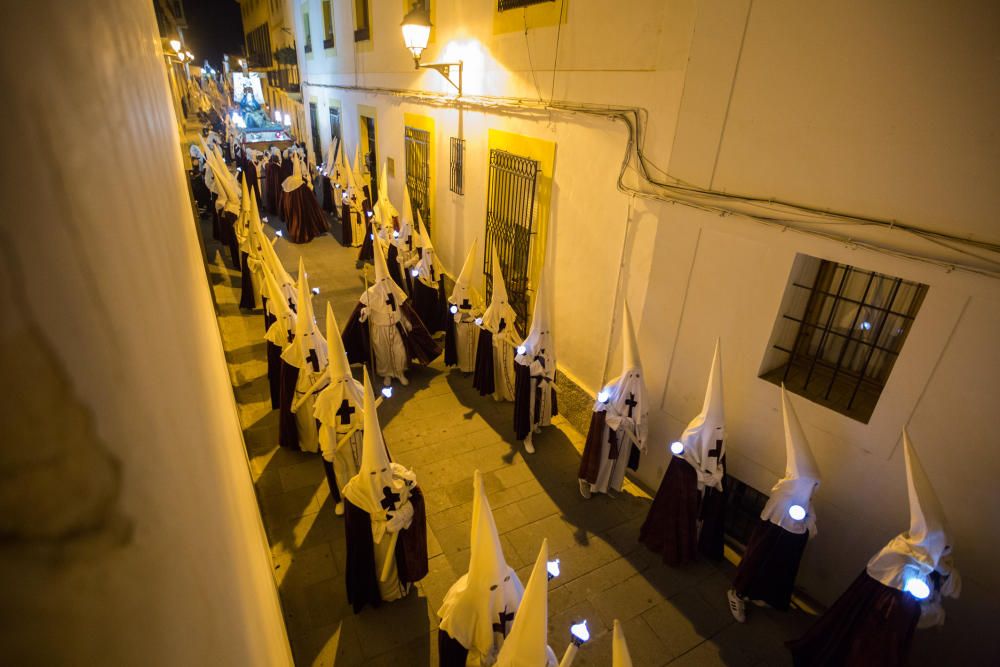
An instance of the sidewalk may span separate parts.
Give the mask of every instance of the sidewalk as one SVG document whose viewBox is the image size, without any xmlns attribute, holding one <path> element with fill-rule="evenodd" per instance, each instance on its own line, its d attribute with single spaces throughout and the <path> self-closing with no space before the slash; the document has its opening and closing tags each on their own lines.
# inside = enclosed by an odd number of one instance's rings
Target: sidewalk
<svg viewBox="0 0 1000 667">
<path fill-rule="evenodd" d="M 549 643 L 559 657 L 568 643 L 570 623 L 586 618 L 593 637 L 581 650 L 574 665 L 611 665 L 611 621 L 621 619 L 634 665 L 790 665 L 783 641 L 799 636 L 812 619 L 800 612 L 781 613 L 753 607 L 748 625 L 734 623 L 725 600 L 733 567 L 702 562 L 680 569 L 668 568 L 636 541 L 649 505 L 649 497 L 630 483 L 616 499 L 597 494 L 587 502 L 580 496 L 576 476 L 584 437 L 561 416 L 534 438 L 538 453 L 529 456 L 513 441 L 511 404 L 499 404 L 471 389 L 471 377 L 444 367 L 440 358 L 428 368 L 414 368 L 409 387 L 394 386 L 394 397 L 382 405 L 378 414 L 393 458 L 414 469 L 427 501 L 430 573 L 407 598 L 354 615 L 347 603 L 344 582 L 344 532 L 341 517 L 335 516 L 319 456 L 277 448 L 277 413 L 269 407 L 262 314 L 239 311 L 239 273 L 223 265 L 221 247 L 211 240 L 210 223 L 201 222 L 223 339 L 294 655 L 298 665 L 437 665 L 437 612 L 446 591 L 468 567 L 473 469 L 483 472 L 507 560 L 525 582 L 543 537 L 548 537 L 551 557 L 561 559 L 562 575 L 549 583 Z M 355 269 L 356 249 L 344 248 L 328 235 L 300 247 L 279 239 L 276 248 L 285 266 L 294 273 L 300 255 L 304 258 L 311 285 L 321 289 L 313 304 L 320 322 L 329 300 L 342 326 L 363 289 L 362 273 Z"/>
</svg>

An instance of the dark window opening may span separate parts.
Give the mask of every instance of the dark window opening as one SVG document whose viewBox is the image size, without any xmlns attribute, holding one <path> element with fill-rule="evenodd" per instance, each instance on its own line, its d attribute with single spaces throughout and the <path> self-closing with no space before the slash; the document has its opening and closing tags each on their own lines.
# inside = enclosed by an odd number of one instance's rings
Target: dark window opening
<svg viewBox="0 0 1000 667">
<path fill-rule="evenodd" d="M 316 103 L 309 103 L 310 122 L 313 146 L 314 160 L 317 164 L 322 162 L 322 148 L 321 137 L 319 129 L 318 108 Z"/>
<path fill-rule="evenodd" d="M 362 120 L 365 124 L 367 137 L 368 149 L 364 156 L 365 163 L 369 173 L 370 187 L 370 202 L 375 203 L 378 199 L 379 185 L 378 180 L 378 164 L 376 148 L 376 136 L 375 119 L 367 116 L 362 116 Z"/>
<path fill-rule="evenodd" d="M 304 51 L 307 53 L 312 53 L 312 48 L 311 33 L 309 17 L 308 13 L 303 13 L 303 26 L 305 43 L 304 44 Z"/>
<path fill-rule="evenodd" d="M 465 140 L 457 137 L 452 137 L 450 141 L 450 190 L 455 193 L 460 195 L 464 195 L 464 168 L 465 146 Z"/>
<path fill-rule="evenodd" d="M 777 384 L 784 383 L 788 390 L 858 421 L 868 424 L 928 289 L 925 285 L 835 262 L 800 256 L 798 270 L 787 288 L 784 306 L 772 336 L 771 360 L 761 378 Z"/>
<path fill-rule="evenodd" d="M 323 0 L 322 7 L 324 33 L 323 46 L 325 49 L 334 48 L 335 44 L 334 37 L 334 32 L 331 0 Z"/>
<path fill-rule="evenodd" d="M 355 17 L 355 22 L 354 41 L 356 42 L 369 40 L 371 36 L 370 32 L 370 16 L 368 0 L 354 0 L 355 9 L 354 13 Z"/>
<path fill-rule="evenodd" d="M 749 540 L 750 536 L 760 519 L 760 515 L 769 497 L 738 480 L 727 475 L 723 481 L 726 497 L 726 510 L 724 531 L 727 541 L 740 547 L 745 547 Z"/>
</svg>

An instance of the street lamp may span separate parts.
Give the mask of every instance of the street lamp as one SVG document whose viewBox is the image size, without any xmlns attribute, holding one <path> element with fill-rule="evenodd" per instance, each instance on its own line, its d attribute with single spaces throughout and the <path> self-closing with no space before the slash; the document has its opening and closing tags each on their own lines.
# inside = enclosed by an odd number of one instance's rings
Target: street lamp
<svg viewBox="0 0 1000 667">
<path fill-rule="evenodd" d="M 463 65 L 462 61 L 454 63 L 421 64 L 420 58 L 427 45 L 432 25 L 427 10 L 422 6 L 416 6 L 405 16 L 401 25 L 404 43 L 413 56 L 416 69 L 432 69 L 440 73 L 458 92 L 458 96 L 462 97 L 462 83 Z M 451 78 L 451 69 L 456 66 L 458 70 L 457 82 Z"/>
</svg>

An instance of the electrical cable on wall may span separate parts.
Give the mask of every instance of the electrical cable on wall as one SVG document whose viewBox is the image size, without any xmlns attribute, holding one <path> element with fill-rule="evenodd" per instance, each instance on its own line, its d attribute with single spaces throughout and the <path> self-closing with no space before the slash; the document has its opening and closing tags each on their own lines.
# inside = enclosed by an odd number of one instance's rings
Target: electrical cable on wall
<svg viewBox="0 0 1000 667">
<path fill-rule="evenodd" d="M 622 122 L 628 130 L 625 152 L 617 180 L 617 190 L 639 198 L 676 203 L 721 216 L 734 215 L 763 224 L 814 236 L 849 246 L 934 265 L 949 271 L 957 270 L 993 278 L 1000 278 L 1000 243 L 968 238 L 928 229 L 902 222 L 858 215 L 801 204 L 772 197 L 723 192 L 702 188 L 673 177 L 650 161 L 642 149 L 647 110 L 639 107 L 623 107 L 564 102 L 539 102 L 518 98 L 495 96 L 469 96 L 458 98 L 445 94 L 390 88 L 313 83 L 309 86 L 393 97 L 428 106 L 524 116 L 537 119 L 550 117 L 553 111 L 569 115 L 582 114 Z M 950 251 L 968 256 L 993 267 L 985 268 L 974 264 L 948 261 L 857 239 L 851 236 L 821 229 L 828 225 L 874 227 L 900 232 Z M 624 178 L 631 167 L 641 182 L 636 186 L 627 185 Z M 650 166 L 664 176 L 664 181 L 650 173 Z M 982 255 L 972 250 L 996 254 L 997 258 Z"/>
</svg>

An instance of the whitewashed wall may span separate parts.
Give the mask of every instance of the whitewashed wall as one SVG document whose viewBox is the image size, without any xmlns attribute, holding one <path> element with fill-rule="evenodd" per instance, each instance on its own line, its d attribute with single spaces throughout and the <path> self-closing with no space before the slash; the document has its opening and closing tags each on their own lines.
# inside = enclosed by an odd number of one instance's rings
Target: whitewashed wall
<svg viewBox="0 0 1000 667">
<path fill-rule="evenodd" d="M 715 338 L 722 338 L 730 469 L 735 476 L 766 492 L 784 469 L 778 388 L 757 378 L 795 255 L 803 253 L 923 282 L 930 291 L 869 425 L 860 424 L 797 397 L 792 398 L 825 476 L 817 502 L 820 532 L 807 551 L 799 583 L 818 599 L 830 603 L 885 542 L 908 525 L 900 431 L 907 427 L 950 517 L 958 564 L 967 582 L 962 599 L 948 602 L 949 620 L 943 629 L 919 634 L 916 663 L 1000 655 L 990 616 L 999 612 L 1000 578 L 990 556 L 1000 551 L 997 447 L 1000 417 L 1000 282 L 789 231 L 783 232 L 732 216 L 723 218 L 684 206 L 628 197 L 614 188 L 627 136 L 622 124 L 553 112 L 538 118 L 427 107 L 394 97 L 322 87 L 339 85 L 449 92 L 448 84 L 435 72 L 416 72 L 399 36 L 402 2 L 373 2 L 373 44 L 354 48 L 350 2 L 335 2 L 337 57 L 317 52 L 303 63 L 306 98 L 320 100 L 321 133 L 328 137 L 326 100 L 341 103 L 347 148 L 357 145 L 357 105 L 377 108 L 380 156 L 397 159 L 389 194 L 398 203 L 402 192 L 403 113 L 420 113 L 435 118 L 437 150 L 435 243 L 450 268 L 458 268 L 468 243 L 483 236 L 488 128 L 497 128 L 557 142 L 552 214 L 560 366 L 592 392 L 602 381 L 610 319 L 620 305 L 614 287 L 622 242 L 627 242 L 623 292 L 638 320 L 640 344 L 653 404 L 652 450 L 637 477 L 656 487 L 667 461 L 666 445 L 699 410 Z M 466 94 L 638 106 L 649 111 L 645 149 L 653 163 L 688 182 L 718 190 L 767 196 L 863 215 L 895 219 L 954 234 L 999 241 L 997 177 L 1000 160 L 995 118 L 1000 117 L 996 3 L 970 0 L 954 3 L 853 0 L 824 7 L 785 0 L 676 0 L 672 2 L 569 0 L 566 25 L 494 35 L 490 2 L 435 1 L 435 35 L 423 61 L 466 60 Z M 466 195 L 460 198 L 447 191 L 448 136 L 467 138 Z M 938 256 L 942 251 L 892 231 L 851 229 L 848 236 Z M 321 42 L 321 18 L 312 19 L 314 45 Z M 610 375 L 615 373 L 620 350 L 614 343 Z M 319 0 L 309 0 L 311 15 L 321 17 Z"/>
<path fill-rule="evenodd" d="M 42 0 L 8 5 L 0 31 L 0 75 L 4 81 L 6 148 L 17 157 L 3 181 L 4 216 L 0 226 L 0 304 L 0 375 L 4 389 L 0 454 L 0 591 L 0 644 L 4 664 L 202 665 L 288 665 L 292 662 L 212 301 L 187 186 L 182 155 L 151 3 L 128 0 L 90 0 L 74 3 Z"/>
</svg>

